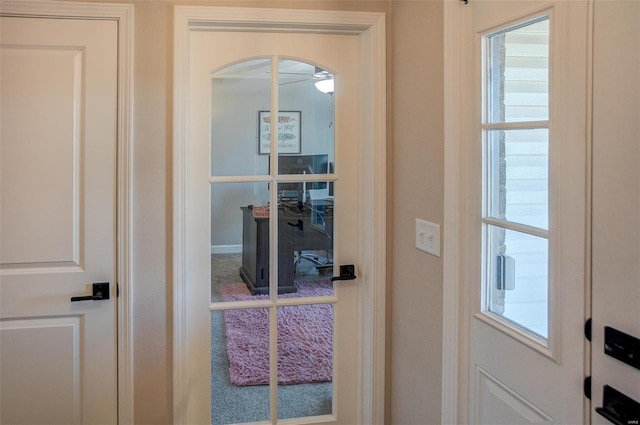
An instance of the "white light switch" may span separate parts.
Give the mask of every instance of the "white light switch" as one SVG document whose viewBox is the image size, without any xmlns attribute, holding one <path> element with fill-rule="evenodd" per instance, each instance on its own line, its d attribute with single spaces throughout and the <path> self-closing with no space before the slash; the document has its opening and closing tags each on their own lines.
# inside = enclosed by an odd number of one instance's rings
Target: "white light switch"
<svg viewBox="0 0 640 425">
<path fill-rule="evenodd" d="M 440 226 L 436 224 L 419 219 L 416 219 L 416 248 L 431 254 L 440 258 Z"/>
</svg>

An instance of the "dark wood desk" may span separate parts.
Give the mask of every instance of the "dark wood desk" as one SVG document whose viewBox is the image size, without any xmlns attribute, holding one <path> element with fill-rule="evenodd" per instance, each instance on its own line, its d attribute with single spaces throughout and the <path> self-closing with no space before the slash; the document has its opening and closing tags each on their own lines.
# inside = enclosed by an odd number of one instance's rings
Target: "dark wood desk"
<svg viewBox="0 0 640 425">
<path fill-rule="evenodd" d="M 333 250 L 333 203 L 325 201 L 314 202 L 313 206 L 306 205 L 302 208 L 285 206 L 278 208 L 279 229 L 278 250 L 278 293 L 295 292 L 294 279 L 294 270 L 295 252 L 305 250 Z M 241 277 L 253 294 L 269 294 L 269 217 L 254 217 L 252 209 L 248 207 L 240 207 L 243 215 L 242 258 L 242 265 L 239 271 Z"/>
</svg>

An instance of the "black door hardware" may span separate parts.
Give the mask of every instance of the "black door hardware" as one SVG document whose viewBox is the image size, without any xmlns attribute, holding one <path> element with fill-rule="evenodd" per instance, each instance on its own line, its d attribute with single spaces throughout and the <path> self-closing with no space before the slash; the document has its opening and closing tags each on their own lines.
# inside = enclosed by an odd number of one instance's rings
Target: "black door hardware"
<svg viewBox="0 0 640 425">
<path fill-rule="evenodd" d="M 584 326 L 584 330 L 585 338 L 589 341 L 593 340 L 592 339 L 592 319 L 590 318 L 588 319 L 587 319 Z"/>
<path fill-rule="evenodd" d="M 605 326 L 604 353 L 617 359 L 637 369 L 640 369 L 640 339 L 634 337 L 611 327 Z"/>
<path fill-rule="evenodd" d="M 90 300 L 107 300 L 110 298 L 109 291 L 109 282 L 99 282 L 92 284 L 92 295 L 84 296 L 79 296 L 71 297 L 71 302 Z"/>
<path fill-rule="evenodd" d="M 585 378 L 583 384 L 583 392 L 586 398 L 590 400 L 591 400 L 591 383 L 592 379 L 591 376 L 589 376 Z"/>
<path fill-rule="evenodd" d="M 298 228 L 301 231 L 305 230 L 304 229 L 304 224 L 303 220 L 299 219 L 298 219 L 296 224 L 289 222 L 287 222 L 288 225 L 294 227 Z"/>
<path fill-rule="evenodd" d="M 333 277 L 332 276 L 331 281 L 335 281 L 352 280 L 357 278 L 355 275 L 355 266 L 353 265 L 341 265 L 339 269 L 340 273 L 338 277 Z"/>
<path fill-rule="evenodd" d="M 612 387 L 605 385 L 603 388 L 603 406 L 595 408 L 596 412 L 608 419 L 611 422 L 617 425 L 623 425 L 636 424 L 640 423 L 640 403 L 623 394 Z"/>
</svg>

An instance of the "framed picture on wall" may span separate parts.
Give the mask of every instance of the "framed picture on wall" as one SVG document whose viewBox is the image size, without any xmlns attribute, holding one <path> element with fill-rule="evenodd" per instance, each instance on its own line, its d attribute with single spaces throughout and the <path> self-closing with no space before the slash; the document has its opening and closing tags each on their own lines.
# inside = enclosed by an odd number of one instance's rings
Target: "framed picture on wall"
<svg viewBox="0 0 640 425">
<path fill-rule="evenodd" d="M 301 153 L 301 111 L 279 111 L 277 123 L 277 135 L 278 150 L 279 154 L 297 154 Z M 259 149 L 259 154 L 263 155 L 270 154 L 270 142 L 272 123 L 271 115 L 270 111 L 259 111 L 258 139 Z"/>
</svg>

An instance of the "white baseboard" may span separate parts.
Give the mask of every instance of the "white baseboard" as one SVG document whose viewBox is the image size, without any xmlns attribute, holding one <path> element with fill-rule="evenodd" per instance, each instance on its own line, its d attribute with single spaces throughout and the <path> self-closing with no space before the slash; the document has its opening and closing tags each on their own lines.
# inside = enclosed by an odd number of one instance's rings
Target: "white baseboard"
<svg viewBox="0 0 640 425">
<path fill-rule="evenodd" d="M 241 253 L 242 251 L 242 246 L 243 245 L 240 244 L 236 245 L 212 245 L 211 248 L 211 254 L 222 254 Z"/>
</svg>

